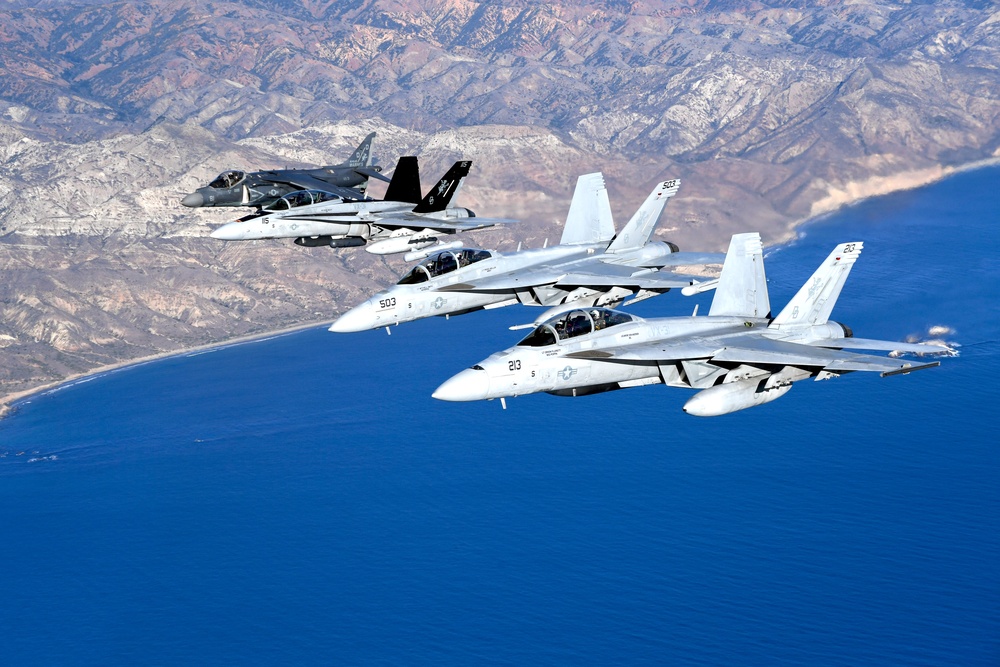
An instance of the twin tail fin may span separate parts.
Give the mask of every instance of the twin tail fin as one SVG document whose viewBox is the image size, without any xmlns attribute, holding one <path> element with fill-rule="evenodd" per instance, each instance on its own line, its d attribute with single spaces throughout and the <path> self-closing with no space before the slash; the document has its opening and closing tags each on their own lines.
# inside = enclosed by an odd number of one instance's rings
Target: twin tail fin
<svg viewBox="0 0 1000 667">
<path fill-rule="evenodd" d="M 621 231 L 608 246 L 607 252 L 612 254 L 640 249 L 646 245 L 649 240 L 658 221 L 664 207 L 669 199 L 677 194 L 680 184 L 680 179 L 673 179 L 659 183 Z"/>
<path fill-rule="evenodd" d="M 452 199 L 456 196 L 469 172 L 472 164 L 471 160 L 457 161 L 442 178 L 417 205 L 412 212 L 419 214 L 443 211 L 448 207 Z"/>
<path fill-rule="evenodd" d="M 763 251 L 760 233 L 742 233 L 733 236 L 722 269 L 709 314 L 713 316 L 736 316 L 758 318 L 770 318 L 770 306 L 763 260 Z"/>
<path fill-rule="evenodd" d="M 838 298 L 851 270 L 863 248 L 863 242 L 840 243 L 789 302 L 769 326 L 775 328 L 790 328 L 811 326 L 826 323 Z"/>
<path fill-rule="evenodd" d="M 579 176 L 560 242 L 561 245 L 585 244 L 599 243 L 609 241 L 614 237 L 615 231 L 608 195 L 603 174 L 598 172 Z"/>
<path fill-rule="evenodd" d="M 422 197 L 419 173 L 418 158 L 414 156 L 404 156 L 399 158 L 398 162 L 387 187 L 383 200 L 416 204 L 420 203 Z"/>
</svg>

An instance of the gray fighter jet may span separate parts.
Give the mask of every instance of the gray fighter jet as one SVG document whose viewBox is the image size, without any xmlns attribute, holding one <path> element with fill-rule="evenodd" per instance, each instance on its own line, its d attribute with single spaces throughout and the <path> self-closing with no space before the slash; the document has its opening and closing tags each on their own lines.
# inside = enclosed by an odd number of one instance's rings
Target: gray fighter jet
<svg viewBox="0 0 1000 667">
<path fill-rule="evenodd" d="M 388 186 L 385 200 L 344 201 L 330 194 L 317 191 L 303 191 L 290 194 L 250 215 L 222 226 L 211 233 L 212 238 L 229 241 L 239 241 L 282 238 L 294 238 L 296 244 L 309 247 L 327 246 L 336 247 L 367 246 L 366 250 L 375 254 L 387 254 L 412 251 L 438 244 L 440 237 L 514 221 L 506 218 L 479 218 L 470 209 L 449 206 L 471 169 L 471 161 L 457 161 L 440 181 L 421 200 L 416 156 L 405 156 L 399 161 Z"/>
<path fill-rule="evenodd" d="M 695 283 L 694 277 L 659 270 L 665 267 L 711 263 L 722 264 L 722 254 L 679 252 L 675 244 L 648 241 L 666 202 L 679 191 L 680 180 L 660 182 L 617 236 L 615 230 L 603 176 L 593 172 L 579 177 L 559 245 L 504 254 L 494 251 L 462 247 L 461 241 L 432 249 L 439 251 L 413 268 L 396 285 L 377 294 L 343 314 L 329 329 L 335 332 L 356 332 L 434 316 L 457 314 L 520 303 L 533 306 L 547 306 L 561 311 L 569 303 L 578 307 L 616 305 L 629 296 L 630 303 Z M 538 320 L 547 319 L 551 312 L 547 311 Z"/>
<path fill-rule="evenodd" d="M 938 345 L 855 338 L 849 327 L 828 319 L 852 266 L 863 248 L 860 242 L 839 244 L 779 315 L 772 319 L 765 278 L 760 236 L 753 233 L 733 236 L 708 317 L 676 317 L 645 320 L 623 312 L 599 308 L 581 308 L 555 316 L 535 329 L 516 346 L 495 354 L 446 381 L 432 395 L 440 400 L 463 401 L 508 397 L 538 392 L 574 396 L 656 383 L 701 390 L 683 405 L 686 413 L 698 416 L 717 416 L 771 402 L 787 393 L 795 382 L 809 378 L 825 380 L 855 371 L 876 371 L 887 377 L 940 365 L 939 361 L 921 363 L 859 353 L 854 350 L 876 350 L 918 354 L 954 354 L 952 349 Z"/>
<path fill-rule="evenodd" d="M 385 181 L 390 180 L 380 174 L 381 168 L 372 164 L 371 145 L 376 133 L 371 133 L 365 138 L 346 162 L 312 169 L 292 169 L 249 172 L 229 170 L 222 173 L 207 185 L 182 198 L 182 205 L 190 207 L 237 206 L 265 206 L 292 192 L 302 190 L 318 190 L 334 194 L 342 199 L 353 200 L 364 199 L 364 193 L 370 176 Z"/>
</svg>

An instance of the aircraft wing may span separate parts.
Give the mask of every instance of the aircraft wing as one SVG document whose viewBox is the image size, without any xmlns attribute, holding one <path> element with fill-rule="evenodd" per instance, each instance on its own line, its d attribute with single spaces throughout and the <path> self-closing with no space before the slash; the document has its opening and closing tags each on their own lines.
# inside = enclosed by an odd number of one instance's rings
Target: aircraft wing
<svg viewBox="0 0 1000 667">
<path fill-rule="evenodd" d="M 612 287 L 616 286 L 649 289 L 664 289 L 685 287 L 696 281 L 697 277 L 662 271 L 652 271 L 637 269 L 633 266 L 602 264 L 597 271 L 573 271 L 566 274 L 557 281 L 556 285 L 560 287 Z"/>
<path fill-rule="evenodd" d="M 683 252 L 674 252 L 664 257 L 660 257 L 647 263 L 641 262 L 637 263 L 636 266 L 652 266 L 661 267 L 715 264 L 722 265 L 725 259 L 725 253 Z"/>
<path fill-rule="evenodd" d="M 716 338 L 684 338 L 678 340 L 580 351 L 566 355 L 567 357 L 596 359 L 621 362 L 662 362 L 695 359 L 741 364 L 764 365 L 768 366 L 783 365 L 810 367 L 833 371 L 874 371 L 886 373 L 898 372 L 909 367 L 916 368 L 910 361 L 841 351 L 770 339 L 758 336 L 728 336 Z"/>
<path fill-rule="evenodd" d="M 598 271 L 575 271 L 567 272 L 561 267 L 537 267 L 532 269 L 518 270 L 503 274 L 479 278 L 470 283 L 460 283 L 437 288 L 442 292 L 489 292 L 508 291 L 543 286 L 555 286 L 569 289 L 580 287 L 606 288 L 617 286 L 645 289 L 665 289 L 685 287 L 695 281 L 694 277 L 660 271 L 644 272 L 633 267 L 603 264 Z"/>
<path fill-rule="evenodd" d="M 921 354 L 931 354 L 954 353 L 953 349 L 946 346 L 927 343 L 911 343 L 859 338 L 851 338 L 837 339 L 813 342 L 812 346 L 828 348 L 837 348 L 847 350 L 872 350 L 906 352 Z"/>
<path fill-rule="evenodd" d="M 470 231 L 502 224 L 517 222 L 517 219 L 475 217 L 463 218 L 441 219 L 409 213 L 395 213 L 392 217 L 378 218 L 373 222 L 381 227 L 390 229 L 397 228 L 405 228 L 417 230 L 426 229 L 444 232 L 451 232 Z"/>
<path fill-rule="evenodd" d="M 742 336 L 718 339 L 725 347 L 713 356 L 712 361 L 718 361 L 757 364 L 817 367 L 832 371 L 868 371 L 891 372 L 913 365 L 910 361 L 885 357 L 848 352 L 809 345 L 775 340 L 757 336 L 752 338 Z"/>
<path fill-rule="evenodd" d="M 348 201 L 358 201 L 365 200 L 366 196 L 359 191 L 351 188 L 336 186 L 317 178 L 303 174 L 297 174 L 291 177 L 281 178 L 269 177 L 269 180 L 278 183 L 283 183 L 304 190 L 318 190 L 327 192 Z"/>
<path fill-rule="evenodd" d="M 523 289 L 543 285 L 551 285 L 557 283 L 566 273 L 555 268 L 540 267 L 531 269 L 513 271 L 506 273 L 474 279 L 474 283 L 459 283 L 440 287 L 435 291 L 446 292 L 499 292 Z"/>
<path fill-rule="evenodd" d="M 566 357 L 573 358 L 594 359 L 618 362 L 647 362 L 676 361 L 690 359 L 711 359 L 721 348 L 718 342 L 710 339 L 696 338 L 687 338 L 675 340 L 660 341 L 653 343 L 648 343 L 584 350 L 567 354 Z"/>
</svg>

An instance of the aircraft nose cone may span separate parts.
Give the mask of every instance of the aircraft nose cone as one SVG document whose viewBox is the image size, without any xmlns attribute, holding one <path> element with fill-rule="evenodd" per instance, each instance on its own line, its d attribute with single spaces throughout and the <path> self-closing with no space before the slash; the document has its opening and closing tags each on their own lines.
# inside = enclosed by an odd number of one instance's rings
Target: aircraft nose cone
<svg viewBox="0 0 1000 667">
<path fill-rule="evenodd" d="M 203 194 L 199 192 L 195 192 L 187 195 L 182 199 L 182 205 L 188 207 L 200 207 L 204 205 L 205 201 Z"/>
<path fill-rule="evenodd" d="M 349 310 L 343 314 L 330 326 L 329 331 L 337 333 L 348 333 L 365 331 L 374 328 L 370 310 L 369 303 L 366 302 Z"/>
<path fill-rule="evenodd" d="M 436 399 L 446 401 L 467 401 L 482 400 L 489 397 L 489 375 L 485 370 L 477 369 L 466 369 L 443 383 L 431 396 Z"/>
<path fill-rule="evenodd" d="M 210 233 L 211 238 L 228 241 L 239 240 L 244 240 L 244 231 L 243 226 L 239 223 L 228 223 L 216 229 Z"/>
</svg>

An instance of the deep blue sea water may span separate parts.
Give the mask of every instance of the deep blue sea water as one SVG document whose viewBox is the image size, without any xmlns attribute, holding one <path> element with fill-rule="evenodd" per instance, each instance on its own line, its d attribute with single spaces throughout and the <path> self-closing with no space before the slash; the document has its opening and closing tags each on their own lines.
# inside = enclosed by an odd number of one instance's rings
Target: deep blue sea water
<svg viewBox="0 0 1000 667">
<path fill-rule="evenodd" d="M 859 336 L 898 339 L 944 325 L 962 352 L 936 369 L 893 378 L 858 373 L 824 383 L 801 383 L 776 403 L 719 418 L 699 420 L 680 411 L 690 392 L 658 385 L 575 399 L 539 395 L 499 403 L 447 404 L 429 398 L 440 381 L 521 337 L 505 327 L 534 318 L 536 311 L 512 308 L 355 335 L 337 335 L 318 329 L 132 367 L 34 397 L 0 428 L 0 544 L 0 663 L 7 664 L 343 664 L 1000 665 L 1000 308 L 996 297 L 1000 282 L 1000 168 L 963 173 L 927 188 L 870 200 L 807 227 L 798 242 L 770 251 L 767 268 L 776 313 L 838 241 L 863 240 L 866 247 L 833 314 Z M 674 293 L 640 304 L 639 315 L 688 315 L 696 302 L 706 311 L 711 294 L 689 300 Z"/>
</svg>

